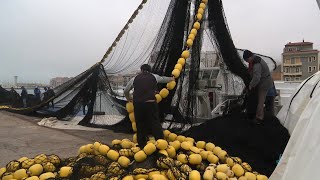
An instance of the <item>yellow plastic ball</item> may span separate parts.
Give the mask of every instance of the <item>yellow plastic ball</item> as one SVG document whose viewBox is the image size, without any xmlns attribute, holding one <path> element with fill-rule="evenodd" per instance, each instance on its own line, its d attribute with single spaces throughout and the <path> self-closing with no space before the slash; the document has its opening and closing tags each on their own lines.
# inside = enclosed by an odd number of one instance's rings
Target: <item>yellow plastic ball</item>
<svg viewBox="0 0 320 180">
<path fill-rule="evenodd" d="M 176 78 L 178 78 L 180 75 L 181 71 L 179 69 L 175 69 L 172 71 L 172 75 Z"/>
<path fill-rule="evenodd" d="M 195 29 L 199 30 L 201 25 L 200 24 L 199 22 L 195 22 L 193 26 Z"/>
<path fill-rule="evenodd" d="M 199 7 L 205 9 L 206 5 L 205 3 L 201 3 Z"/>
<path fill-rule="evenodd" d="M 208 1 L 209 0 L 201 0 L 203 1 L 201 2 L 206 4 Z"/>
<path fill-rule="evenodd" d="M 201 16 L 203 15 L 199 13 L 198 12 L 196 16 L 198 21 L 201 21 L 203 16 Z"/>
<path fill-rule="evenodd" d="M 198 10 L 198 14 L 199 13 L 203 15 L 204 11 L 204 9 L 203 8 L 199 8 Z"/>
<path fill-rule="evenodd" d="M 193 40 L 192 39 L 188 39 L 187 42 L 187 46 L 190 47 L 193 45 Z"/>
<path fill-rule="evenodd" d="M 181 64 L 177 63 L 174 68 L 175 69 L 179 69 L 181 71 L 183 67 Z"/>
<path fill-rule="evenodd" d="M 190 56 L 190 52 L 187 50 L 186 50 L 182 52 L 181 57 L 185 58 L 186 59 Z"/>
<path fill-rule="evenodd" d="M 126 110 L 127 108 L 128 113 L 132 113 L 134 111 L 134 107 L 132 102 L 128 102 L 126 105 Z"/>
<path fill-rule="evenodd" d="M 174 81 L 170 81 L 172 82 L 167 83 L 167 89 L 170 90 L 174 89 L 176 85 L 176 82 Z M 160 97 L 161 97 L 161 96 L 160 95 Z"/>
<path fill-rule="evenodd" d="M 197 30 L 193 28 L 190 32 L 191 35 L 192 33 L 195 37 L 197 34 Z"/>
<path fill-rule="evenodd" d="M 155 95 L 156 99 L 157 104 L 158 103 L 162 101 L 162 97 L 158 94 Z"/>
<path fill-rule="evenodd" d="M 182 65 L 183 66 L 184 66 L 186 62 L 185 58 L 179 58 L 177 62 L 177 63 Z"/>
<path fill-rule="evenodd" d="M 132 128 L 134 132 L 138 132 L 137 131 L 136 123 L 134 122 L 132 122 Z"/>
<path fill-rule="evenodd" d="M 168 89 L 164 88 L 159 92 L 159 94 L 162 98 L 166 98 L 169 94 L 169 93 Z"/>
<path fill-rule="evenodd" d="M 135 122 L 135 119 L 134 112 L 130 113 L 129 114 L 129 118 L 131 122 Z"/>
<path fill-rule="evenodd" d="M 195 34 L 189 34 L 188 39 L 190 39 L 194 40 L 195 38 Z"/>
</svg>

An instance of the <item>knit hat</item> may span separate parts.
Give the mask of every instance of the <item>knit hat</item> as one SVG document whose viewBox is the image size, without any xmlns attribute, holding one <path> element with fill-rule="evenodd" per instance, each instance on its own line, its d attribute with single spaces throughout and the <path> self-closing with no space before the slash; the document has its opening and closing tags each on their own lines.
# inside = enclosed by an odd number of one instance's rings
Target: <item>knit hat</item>
<svg viewBox="0 0 320 180">
<path fill-rule="evenodd" d="M 147 64 L 144 64 L 140 67 L 141 71 L 151 72 L 151 66 Z"/>
<path fill-rule="evenodd" d="M 254 54 L 250 51 L 248 50 L 245 50 L 243 54 L 243 59 L 246 60 Z"/>
</svg>

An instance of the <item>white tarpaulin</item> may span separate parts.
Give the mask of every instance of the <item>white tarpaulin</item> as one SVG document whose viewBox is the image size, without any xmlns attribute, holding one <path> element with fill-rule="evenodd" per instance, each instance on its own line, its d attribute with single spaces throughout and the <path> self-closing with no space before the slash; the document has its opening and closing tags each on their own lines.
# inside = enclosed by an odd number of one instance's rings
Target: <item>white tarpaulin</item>
<svg viewBox="0 0 320 180">
<path fill-rule="evenodd" d="M 320 92 L 319 84 L 320 78 L 320 73 L 318 72 L 310 79 L 302 83 L 291 97 L 292 101 L 289 110 L 288 108 L 289 104 L 288 104 L 282 108 L 278 115 L 279 119 L 289 131 L 291 135 L 290 139 L 278 165 L 270 178 L 272 180 L 295 180 L 316 179 L 320 179 L 317 174 L 317 170 L 319 169 L 318 164 L 320 161 Z"/>
</svg>

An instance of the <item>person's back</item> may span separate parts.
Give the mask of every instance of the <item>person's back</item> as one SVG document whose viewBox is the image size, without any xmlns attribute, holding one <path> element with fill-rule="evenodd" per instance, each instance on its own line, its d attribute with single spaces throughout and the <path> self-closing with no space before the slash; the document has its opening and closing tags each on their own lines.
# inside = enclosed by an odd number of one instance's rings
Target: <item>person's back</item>
<svg viewBox="0 0 320 180">
<path fill-rule="evenodd" d="M 135 77 L 133 84 L 134 88 L 133 97 L 133 101 L 136 102 L 143 102 L 155 100 L 155 93 L 157 89 L 157 82 L 155 76 L 148 72 L 143 72 L 141 73 Z"/>
<path fill-rule="evenodd" d="M 27 98 L 27 96 L 28 94 L 26 89 L 24 88 L 22 88 L 21 95 L 22 98 Z"/>
<path fill-rule="evenodd" d="M 257 56 L 255 56 L 253 62 L 253 79 L 251 83 L 252 84 L 254 84 L 253 87 L 258 86 L 259 90 L 260 89 L 262 88 L 267 90 L 271 88 L 272 86 L 272 82 L 273 82 L 271 77 L 269 68 L 267 64 L 261 57 Z M 258 73 L 260 74 L 255 74 Z M 258 77 L 260 78 L 255 78 Z"/>
</svg>

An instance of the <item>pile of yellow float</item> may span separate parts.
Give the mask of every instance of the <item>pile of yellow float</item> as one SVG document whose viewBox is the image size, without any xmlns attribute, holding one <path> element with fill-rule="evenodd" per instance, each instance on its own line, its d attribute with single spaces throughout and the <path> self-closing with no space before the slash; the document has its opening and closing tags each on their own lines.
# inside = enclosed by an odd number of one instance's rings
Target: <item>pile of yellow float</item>
<svg viewBox="0 0 320 180">
<path fill-rule="evenodd" d="M 193 138 L 175 134 L 165 129 L 164 133 L 165 139 L 154 140 L 150 139 L 145 147 L 141 149 L 137 146 L 136 139 L 132 141 L 128 139 L 118 140 L 113 140 L 112 145 L 108 145 L 97 142 L 79 147 L 78 156 L 62 160 L 58 156 L 41 154 L 33 158 L 23 157 L 16 161 L 9 162 L 6 167 L 0 169 L 0 176 L 2 180 L 6 180 L 13 179 L 20 180 L 24 179 L 28 180 L 65 179 L 74 179 L 75 172 L 79 179 L 83 179 L 102 180 L 106 179 L 119 180 L 174 180 L 178 179 L 195 180 L 256 180 L 265 180 L 269 179 L 265 176 L 253 171 L 248 163 L 244 162 L 238 157 L 230 157 L 224 150 L 210 142 L 199 141 L 195 142 Z M 156 166 L 148 169 L 142 167 L 131 169 L 132 164 L 138 164 L 148 160 L 148 156 L 157 155 Z M 93 164 L 87 163 L 86 159 L 90 159 L 95 162 Z"/>
</svg>

